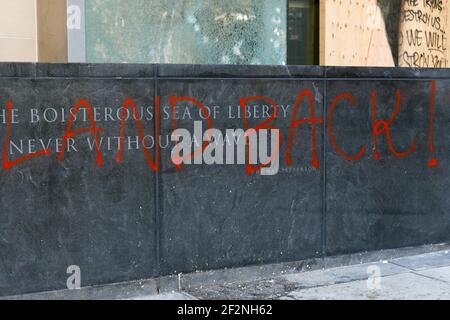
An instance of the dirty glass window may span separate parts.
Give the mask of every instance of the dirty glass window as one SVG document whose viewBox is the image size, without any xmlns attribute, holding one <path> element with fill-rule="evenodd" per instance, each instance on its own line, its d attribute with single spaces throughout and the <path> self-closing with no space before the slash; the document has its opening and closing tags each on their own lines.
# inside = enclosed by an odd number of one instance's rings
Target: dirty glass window
<svg viewBox="0 0 450 320">
<path fill-rule="evenodd" d="M 290 0 L 288 3 L 287 14 L 288 18 L 287 23 L 287 61 L 289 65 L 310 64 L 319 64 L 319 2 L 314 0 Z"/>
<path fill-rule="evenodd" d="M 314 19 L 309 17 L 311 0 L 226 0 L 85 0 L 85 49 L 87 62 L 168 63 L 205 64 L 237 64 L 284 65 L 288 63 L 307 64 L 314 62 L 314 53 L 309 46 L 314 44 Z M 288 21 L 291 25 L 288 32 Z"/>
</svg>

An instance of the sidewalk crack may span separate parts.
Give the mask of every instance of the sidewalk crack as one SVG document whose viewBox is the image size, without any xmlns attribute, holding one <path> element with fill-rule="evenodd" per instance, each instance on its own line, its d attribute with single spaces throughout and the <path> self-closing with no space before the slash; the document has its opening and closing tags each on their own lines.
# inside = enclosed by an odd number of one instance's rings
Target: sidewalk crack
<svg viewBox="0 0 450 320">
<path fill-rule="evenodd" d="M 390 263 L 397 266 L 405 268 L 409 270 L 411 274 L 417 275 L 422 277 L 427 278 L 431 280 L 435 280 L 446 284 L 450 284 L 449 282 L 441 279 L 419 273 L 421 271 L 418 271 L 409 267 L 403 265 L 390 261 L 388 262 Z M 435 268 L 431 268 L 430 269 L 426 269 L 424 270 L 437 269 Z"/>
</svg>

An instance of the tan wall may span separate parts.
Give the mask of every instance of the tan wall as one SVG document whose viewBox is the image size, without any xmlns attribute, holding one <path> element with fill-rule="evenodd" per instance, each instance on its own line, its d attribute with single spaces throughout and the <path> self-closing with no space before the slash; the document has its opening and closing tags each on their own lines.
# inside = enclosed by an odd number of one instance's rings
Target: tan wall
<svg viewBox="0 0 450 320">
<path fill-rule="evenodd" d="M 67 12 L 66 0 L 37 0 L 37 23 L 38 45 L 38 58 L 39 62 L 67 62 L 68 51 L 67 42 L 67 26 L 66 22 Z"/>
<path fill-rule="evenodd" d="M 0 61 L 28 61 L 33 62 L 37 61 L 37 37 L 36 4 L 36 0 L 0 0 Z"/>
<path fill-rule="evenodd" d="M 66 0 L 0 0 L 0 61 L 38 62 L 67 62 L 67 37 L 66 14 Z"/>
</svg>

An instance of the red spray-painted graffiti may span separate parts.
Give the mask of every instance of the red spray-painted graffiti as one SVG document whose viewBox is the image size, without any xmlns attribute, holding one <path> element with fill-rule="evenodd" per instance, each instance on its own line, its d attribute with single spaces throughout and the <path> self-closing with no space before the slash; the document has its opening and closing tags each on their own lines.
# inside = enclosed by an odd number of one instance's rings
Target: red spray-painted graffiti
<svg viewBox="0 0 450 320">
<path fill-rule="evenodd" d="M 317 125 L 323 124 L 324 120 L 323 116 L 317 118 L 313 92 L 307 88 L 299 92 L 294 106 L 289 131 L 285 156 L 285 164 L 290 167 L 294 164 L 292 158 L 294 136 L 301 125 L 311 125 L 312 165 L 315 169 L 320 169 L 317 140 Z M 415 138 L 405 151 L 399 151 L 394 145 L 392 137 L 391 127 L 401 111 L 402 97 L 400 90 L 396 91 L 396 103 L 392 115 L 387 119 L 379 119 L 377 112 L 377 94 L 374 90 L 371 94 L 371 114 L 373 145 L 373 155 L 376 160 L 381 160 L 381 155 L 379 149 L 379 139 L 384 135 L 391 154 L 397 158 L 404 158 L 409 156 L 418 148 L 418 143 Z M 102 167 L 104 162 L 99 143 L 99 134 L 105 130 L 97 127 L 91 106 L 86 99 L 80 99 L 74 108 L 63 139 L 63 144 L 58 156 L 58 161 L 63 161 L 68 140 L 80 134 L 85 133 L 91 134 L 94 139 L 97 157 L 96 165 Z M 273 123 L 279 115 L 279 106 L 273 99 L 263 96 L 253 96 L 240 99 L 240 105 L 244 114 L 244 123 L 245 130 L 252 129 L 256 131 L 264 129 L 276 129 Z M 346 92 L 336 95 L 328 111 L 327 118 L 327 132 L 331 145 L 338 154 L 348 161 L 359 161 L 366 154 L 368 149 L 366 145 L 362 145 L 358 152 L 352 155 L 343 150 L 337 140 L 335 132 L 334 116 L 338 106 L 346 102 L 354 109 L 357 105 L 356 99 L 351 93 Z M 3 155 L 3 168 L 8 170 L 36 157 L 51 155 L 51 150 L 47 149 L 13 160 L 9 159 L 8 152 L 10 143 L 13 102 L 8 100 L 7 107 L 7 130 Z M 123 159 L 123 147 L 125 132 L 125 123 L 126 113 L 130 108 L 135 118 L 139 138 L 144 140 L 144 129 L 139 116 L 139 112 L 134 100 L 127 98 L 123 104 L 120 132 L 120 142 L 116 162 L 121 163 Z M 436 157 L 436 149 L 434 143 L 434 124 L 436 85 L 435 81 L 431 81 L 431 89 L 429 107 L 429 134 L 428 149 L 430 154 L 429 167 L 436 167 L 440 163 Z M 247 105 L 256 99 L 271 105 L 273 112 L 270 117 L 250 129 L 247 113 Z M 178 102 L 189 102 L 198 107 L 200 111 L 204 113 L 209 129 L 213 128 L 213 120 L 206 107 L 199 101 L 191 97 L 182 97 L 170 96 L 170 102 L 173 115 Z M 143 148 L 147 162 L 152 171 L 157 172 L 161 170 L 161 153 L 160 146 L 156 144 L 154 159 L 147 148 Z M 90 127 L 73 130 L 76 114 L 82 106 L 86 109 L 89 117 Z M 161 130 L 161 97 L 156 97 L 155 116 L 156 123 L 155 135 L 159 138 Z M 305 98 L 309 107 L 309 118 L 298 118 L 301 103 Z M 247 174 L 252 174 L 264 168 L 268 163 L 256 166 L 247 161 Z M 205 142 L 202 146 L 190 154 L 183 155 L 183 158 L 195 157 L 203 152 L 210 142 Z M 174 115 L 172 126 L 173 130 L 177 130 L 177 120 Z M 282 144 L 282 137 L 280 133 L 278 144 Z M 182 169 L 181 164 L 176 164 L 178 171 Z M 251 141 L 247 140 L 248 148 Z"/>
<path fill-rule="evenodd" d="M 63 140 L 63 146 L 57 160 L 62 161 L 66 148 L 67 141 L 71 138 L 82 133 L 92 133 L 94 136 L 95 145 L 97 154 L 97 166 L 103 166 L 103 159 L 101 151 L 99 146 L 98 133 L 105 130 L 102 128 L 97 128 L 96 125 L 92 109 L 88 101 L 82 98 L 77 104 L 74 109 L 71 115 L 70 121 L 67 127 L 66 133 Z M 75 120 L 75 117 L 81 106 L 85 107 L 88 113 L 91 124 L 91 128 L 84 128 L 73 131 L 71 130 Z"/>
<path fill-rule="evenodd" d="M 8 154 L 7 150 L 9 149 L 10 138 L 11 134 L 11 127 L 12 111 L 13 105 L 11 101 L 8 101 L 7 106 L 7 133 L 5 142 L 5 146 L 3 158 L 3 168 L 7 170 L 8 170 L 20 164 L 21 163 L 34 157 L 38 157 L 44 155 L 50 155 L 51 151 L 49 149 L 45 149 L 42 151 L 19 158 L 15 160 L 11 161 L 8 160 Z"/>
</svg>

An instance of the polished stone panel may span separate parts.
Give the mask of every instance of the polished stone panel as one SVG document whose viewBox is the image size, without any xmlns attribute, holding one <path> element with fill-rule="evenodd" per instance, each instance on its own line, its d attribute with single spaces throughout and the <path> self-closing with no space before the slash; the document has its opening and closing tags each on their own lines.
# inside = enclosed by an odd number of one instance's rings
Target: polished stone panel
<svg viewBox="0 0 450 320">
<path fill-rule="evenodd" d="M 110 283 L 202 270 L 319 258 L 328 255 L 445 242 L 450 241 L 449 206 L 449 104 L 450 71 L 388 68 L 352 68 L 285 66 L 227 66 L 76 64 L 4 64 L 0 65 L 0 152 L 4 150 L 7 131 L 6 106 L 10 99 L 13 105 L 9 159 L 39 151 L 48 144 L 52 155 L 30 159 L 8 170 L 0 167 L 0 296 L 66 288 L 67 266 L 80 266 L 82 286 Z M 185 165 L 179 171 L 170 160 L 173 143 L 169 138 L 175 127 L 170 97 L 191 97 L 210 110 L 212 126 L 224 134 L 226 129 L 245 128 L 240 99 L 258 96 L 248 104 L 248 125 L 253 128 L 273 115 L 270 101 L 261 100 L 262 95 L 279 106 L 279 114 L 270 124 L 281 131 L 280 170 L 275 176 L 247 175 L 245 165 Z M 116 160 L 121 129 L 122 106 L 126 98 L 134 99 L 142 118 L 142 126 L 150 154 L 155 158 L 155 96 L 161 96 L 161 170 L 156 174 L 149 165 L 138 138 L 136 121 L 126 121 L 123 160 L 119 165 Z M 70 118 L 69 111 L 81 99 L 87 99 L 92 106 L 101 141 L 104 165 L 98 167 L 92 131 L 80 132 L 60 162 L 56 149 L 60 145 Z M 292 165 L 287 164 L 288 139 L 293 120 L 295 102 L 302 91 L 312 95 L 316 118 L 324 118 L 316 127 L 317 169 L 313 165 L 312 125 L 307 122 L 294 129 L 292 144 Z M 375 160 L 372 112 L 372 92 L 376 93 L 377 117 L 387 125 L 395 107 L 397 90 L 401 92 L 401 108 L 390 126 L 390 136 L 395 150 L 406 151 L 416 139 L 417 147 L 410 155 L 400 158 L 393 156 L 385 132 L 377 137 L 380 158 Z M 203 131 L 207 128 L 205 117 L 192 102 L 180 101 L 176 105 L 176 127 L 193 131 L 194 121 L 202 121 Z M 438 166 L 430 168 L 430 97 L 433 79 L 435 83 L 434 145 Z M 333 99 L 344 92 L 356 100 L 353 108 L 347 100 L 339 101 L 331 121 L 335 145 L 330 137 L 330 111 Z M 311 118 L 308 100 L 303 99 L 296 120 Z M 90 123 L 81 109 L 72 129 L 88 128 Z M 365 154 L 356 161 L 348 161 L 335 147 L 352 156 L 365 146 Z"/>
<path fill-rule="evenodd" d="M 120 121 L 104 121 L 105 108 L 111 108 L 114 115 L 126 97 L 135 98 L 138 105 L 153 105 L 154 80 L 75 79 L 60 79 L 46 78 L 26 79 L 17 78 L 13 79 L 0 79 L 0 103 L 3 111 L 8 100 L 12 100 L 17 117 L 11 127 L 11 141 L 19 147 L 22 140 L 24 155 L 28 153 L 29 140 L 34 138 L 35 151 L 43 150 L 39 138 L 51 149 L 51 155 L 32 159 L 8 170 L 0 169 L 0 295 L 6 295 L 65 288 L 67 279 L 70 275 L 65 272 L 69 265 L 78 265 L 81 270 L 81 285 L 85 286 L 152 277 L 156 275 L 154 208 L 154 174 L 149 168 L 141 150 L 124 150 L 122 164 L 115 163 L 117 150 L 112 139 L 109 149 L 106 138 L 120 136 Z M 62 161 L 58 161 L 55 140 L 64 137 L 69 117 L 63 118 L 61 109 L 67 110 L 81 98 L 86 99 L 98 112 L 97 126 L 105 129 L 99 134 L 104 139 L 101 146 L 105 166 L 99 168 L 96 163 L 96 151 L 91 151 L 87 139 L 93 136 L 88 133 L 83 133 L 76 137 L 74 146 L 77 150 L 66 153 Z M 74 125 L 74 130 L 91 126 L 80 111 Z M 127 122 L 126 136 L 135 136 L 136 129 L 133 122 Z M 0 138 L 4 146 L 7 124 L 1 123 L 0 128 Z M 153 133 L 153 121 L 144 121 L 145 131 Z M 33 108 L 40 117 L 40 122 L 31 121 Z M 15 159 L 23 155 L 16 152 L 10 158 Z"/>
<path fill-rule="evenodd" d="M 276 101 L 280 109 L 279 115 L 273 123 L 281 132 L 283 139 L 281 146 L 280 171 L 275 176 L 247 175 L 245 165 L 185 165 L 180 172 L 170 162 L 168 154 L 164 155 L 161 191 L 162 220 L 161 225 L 161 266 L 164 273 L 186 272 L 200 270 L 294 260 L 319 255 L 321 250 L 322 172 L 313 168 L 311 162 L 311 126 L 305 125 L 295 131 L 292 150 L 293 166 L 286 166 L 285 159 L 289 129 L 292 119 L 292 111 L 299 92 L 307 88 L 313 92 L 317 118 L 322 115 L 323 101 L 323 83 L 308 81 L 241 80 L 225 80 L 159 80 L 159 90 L 163 105 L 169 104 L 168 97 L 172 93 L 193 97 L 206 106 L 217 106 L 213 126 L 223 132 L 227 129 L 244 128 L 244 119 L 235 117 L 240 98 L 263 95 Z M 264 103 L 257 101 L 248 105 L 259 105 L 250 113 L 249 122 L 251 127 L 267 119 L 261 113 Z M 182 117 L 184 113 L 180 111 L 176 126 L 193 131 L 193 121 L 202 120 L 200 116 Z M 304 100 L 297 118 L 309 117 L 309 106 Z M 317 127 L 317 140 L 319 158 L 322 151 L 321 125 Z M 198 107 L 181 102 L 177 109 L 182 110 L 184 106 L 195 111 Z M 163 120 L 163 128 L 169 134 L 172 122 Z"/>
<path fill-rule="evenodd" d="M 431 90 L 431 81 L 412 80 L 394 81 L 389 80 L 367 81 L 354 79 L 350 81 L 329 81 L 327 89 L 327 105 L 328 111 L 334 99 L 339 93 L 346 92 L 352 94 L 357 102 L 353 109 L 348 101 L 341 101 L 335 111 L 333 118 L 333 127 L 338 144 L 347 153 L 355 155 L 364 144 L 367 150 L 364 156 L 358 161 L 349 161 L 340 156 L 327 140 L 326 202 L 327 254 L 333 254 L 391 248 L 448 241 L 450 229 L 448 211 L 450 204 L 447 194 L 450 187 L 450 173 L 448 165 L 450 136 L 448 130 L 449 117 L 448 108 L 448 81 L 437 80 L 436 85 L 436 109 L 434 117 L 434 142 L 437 158 L 440 162 L 437 168 L 429 168 L 428 163 L 432 158 L 429 151 L 430 124 L 429 109 Z M 401 108 L 391 127 L 392 144 L 397 150 L 402 152 L 409 149 L 415 139 L 418 146 L 411 155 L 403 158 L 394 157 L 390 150 L 385 134 L 379 135 L 377 140 L 380 154 L 380 160 L 374 158 L 374 149 L 372 115 L 372 92 L 375 91 L 377 96 L 377 118 L 389 120 L 395 108 L 397 89 L 401 94 Z"/>
</svg>

